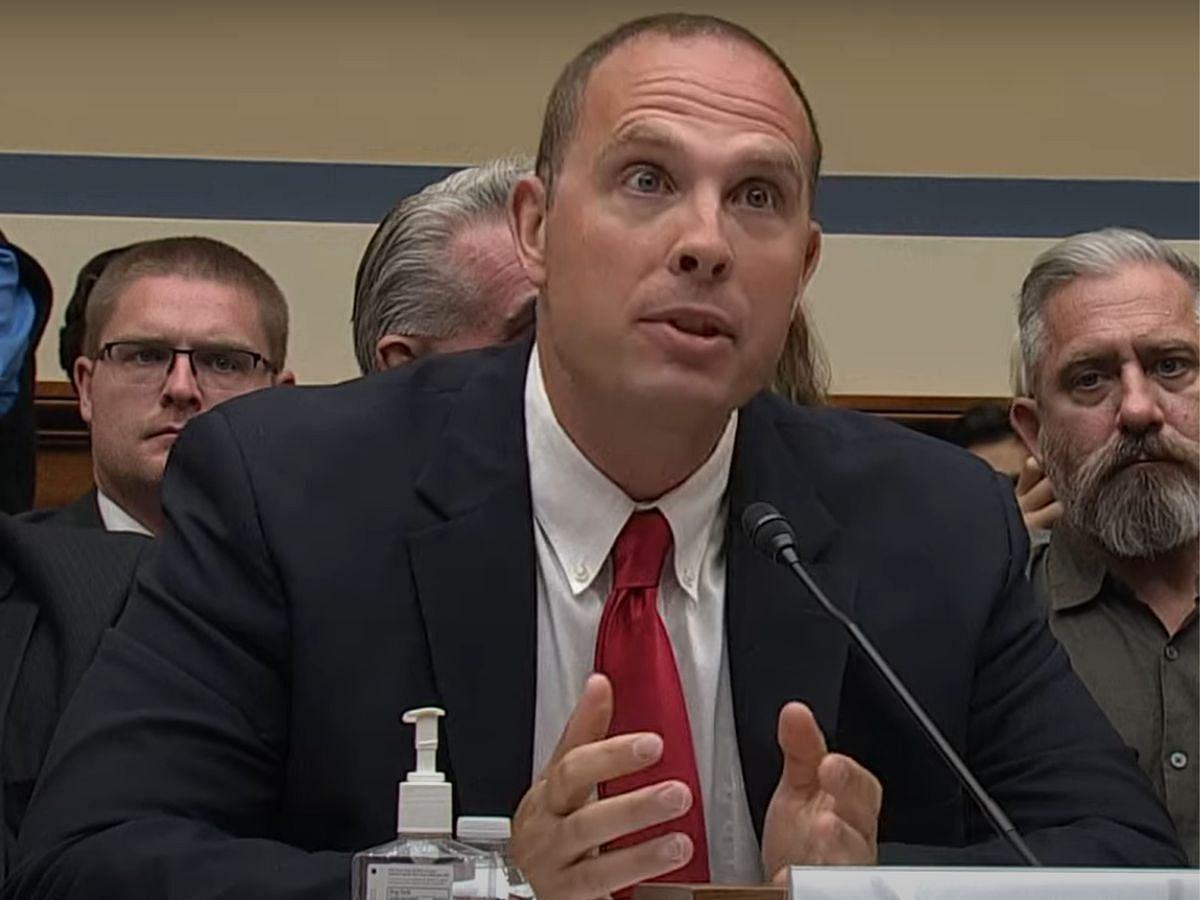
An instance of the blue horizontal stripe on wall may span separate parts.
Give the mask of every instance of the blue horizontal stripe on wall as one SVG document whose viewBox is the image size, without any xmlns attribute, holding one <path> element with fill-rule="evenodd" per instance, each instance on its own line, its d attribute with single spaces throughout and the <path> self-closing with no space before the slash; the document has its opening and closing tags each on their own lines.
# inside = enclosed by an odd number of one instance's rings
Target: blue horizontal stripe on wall
<svg viewBox="0 0 1200 900">
<path fill-rule="evenodd" d="M 377 223 L 398 200 L 457 168 L 441 166 L 0 153 L 0 213 L 356 223 Z M 1180 181 L 831 175 L 821 178 L 817 214 L 829 234 L 1013 237 L 1051 237 L 1111 225 L 1138 227 L 1169 240 L 1200 238 L 1200 182 Z"/>
</svg>

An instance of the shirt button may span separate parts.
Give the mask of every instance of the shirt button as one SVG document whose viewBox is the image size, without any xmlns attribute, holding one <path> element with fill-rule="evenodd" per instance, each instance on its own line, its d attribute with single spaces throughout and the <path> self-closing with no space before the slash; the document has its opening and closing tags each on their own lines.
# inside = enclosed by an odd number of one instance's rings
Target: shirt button
<svg viewBox="0 0 1200 900">
<path fill-rule="evenodd" d="M 1186 768 L 1188 761 L 1188 757 L 1186 753 L 1180 751 L 1172 752 L 1169 758 L 1169 762 L 1172 767 L 1178 770 Z"/>
<path fill-rule="evenodd" d="M 589 570 L 587 566 L 581 563 L 576 566 L 572 577 L 577 581 L 581 582 L 585 582 L 588 580 Z"/>
<path fill-rule="evenodd" d="M 1164 654 L 1167 660 L 1174 661 L 1179 657 L 1179 651 L 1175 646 L 1168 644 L 1164 650 Z"/>
<path fill-rule="evenodd" d="M 694 574 L 689 570 L 685 570 L 682 575 L 683 584 L 690 587 L 693 583 L 694 579 Z"/>
</svg>

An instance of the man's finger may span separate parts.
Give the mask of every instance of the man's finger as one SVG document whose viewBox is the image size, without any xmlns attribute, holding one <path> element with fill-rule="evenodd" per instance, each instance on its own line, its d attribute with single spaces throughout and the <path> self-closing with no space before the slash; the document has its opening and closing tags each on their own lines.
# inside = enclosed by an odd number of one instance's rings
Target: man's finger
<svg viewBox="0 0 1200 900">
<path fill-rule="evenodd" d="M 611 894 L 620 889 L 672 872 L 689 862 L 695 849 L 690 838 L 682 833 L 673 833 L 655 838 L 636 845 L 582 859 L 567 870 L 553 894 L 566 900 L 589 900 Z"/>
<path fill-rule="evenodd" d="M 594 849 L 622 837 L 639 832 L 646 828 L 673 820 L 684 814 L 694 802 L 691 792 L 685 783 L 677 781 L 665 781 L 612 797 L 585 804 L 561 823 L 559 846 L 555 846 L 555 856 L 565 863 L 578 859 Z"/>
<path fill-rule="evenodd" d="M 877 833 L 879 813 L 881 808 L 882 786 L 871 772 L 851 758 L 840 754 L 830 754 L 819 764 L 818 773 L 821 787 L 834 798 L 833 812 L 867 840 L 873 842 Z"/>
<path fill-rule="evenodd" d="M 546 806 L 554 814 L 564 816 L 578 809 L 585 804 L 598 783 L 639 771 L 654 763 L 661 757 L 663 746 L 662 738 L 652 733 L 635 733 L 618 736 L 572 748 L 546 772 Z"/>
<path fill-rule="evenodd" d="M 1019 505 L 1024 512 L 1034 512 L 1051 504 L 1055 499 L 1054 489 L 1048 478 L 1043 478 L 1028 491 L 1019 501 Z"/>
<path fill-rule="evenodd" d="M 607 734 L 612 715 L 613 701 L 611 684 L 605 675 L 594 673 L 588 677 L 578 701 L 543 774 L 547 773 L 567 753 L 577 747 L 603 739 Z"/>
<path fill-rule="evenodd" d="M 818 789 L 817 768 L 827 752 L 825 739 L 810 709 L 804 704 L 795 701 L 785 704 L 780 713 L 778 725 L 778 741 L 783 754 L 783 770 L 780 781 L 784 785 L 798 791 L 809 793 Z"/>
<path fill-rule="evenodd" d="M 1062 516 L 1064 511 L 1062 503 L 1058 500 L 1034 512 L 1026 513 L 1024 517 L 1027 528 L 1031 530 L 1049 530 Z"/>
<path fill-rule="evenodd" d="M 866 839 L 863 835 L 835 813 L 827 812 L 822 814 L 814 824 L 814 857 L 808 864 L 825 865 L 873 865 L 877 860 L 877 851 L 874 841 Z"/>
<path fill-rule="evenodd" d="M 1018 498 L 1023 496 L 1044 476 L 1041 467 L 1036 458 L 1029 456 L 1025 461 L 1019 473 L 1015 491 Z"/>
</svg>

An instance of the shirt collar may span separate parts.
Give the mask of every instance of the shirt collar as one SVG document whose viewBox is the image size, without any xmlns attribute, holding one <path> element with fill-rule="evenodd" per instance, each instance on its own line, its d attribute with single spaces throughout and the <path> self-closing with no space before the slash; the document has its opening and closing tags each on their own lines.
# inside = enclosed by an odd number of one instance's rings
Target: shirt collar
<svg viewBox="0 0 1200 900">
<path fill-rule="evenodd" d="M 109 497 L 102 491 L 97 488 L 97 503 L 100 515 L 106 530 L 110 532 L 130 532 L 152 537 L 152 532 Z"/>
<path fill-rule="evenodd" d="M 536 344 L 530 356 L 525 389 L 525 416 L 532 503 L 535 521 L 544 533 L 576 596 L 586 589 L 601 572 L 619 532 L 635 509 L 659 508 L 672 528 L 674 569 L 677 582 L 692 600 L 698 600 L 697 585 L 713 528 L 724 529 L 724 497 L 732 459 L 738 412 L 732 415 L 712 454 L 687 480 L 655 501 L 637 504 L 585 457 L 557 420 L 546 393 Z"/>
<path fill-rule="evenodd" d="M 1056 611 L 1080 606 L 1094 600 L 1100 593 L 1107 573 L 1103 557 L 1089 540 L 1066 522 L 1061 521 L 1053 528 L 1047 549 L 1046 570 L 1047 587 L 1050 595 L 1052 607 Z"/>
</svg>

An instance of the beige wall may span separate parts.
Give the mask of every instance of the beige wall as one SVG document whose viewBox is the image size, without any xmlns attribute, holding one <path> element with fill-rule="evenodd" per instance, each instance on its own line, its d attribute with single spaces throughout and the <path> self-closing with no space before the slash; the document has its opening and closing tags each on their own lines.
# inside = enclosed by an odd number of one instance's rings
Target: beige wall
<svg viewBox="0 0 1200 900">
<path fill-rule="evenodd" d="M 604 27 L 652 8 L 640 3 L 410 3 L 357 0 L 329 3 L 74 3 L 18 1 L 5 5 L 0 63 L 0 151 L 455 163 L 533 147 L 544 94 L 564 59 Z M 1013 176 L 1195 179 L 1200 176 L 1200 7 L 1194 0 L 953 2 L 936 0 L 747 0 L 691 6 L 729 16 L 763 33 L 798 70 L 817 108 L 831 172 Z M 809 299 L 842 392 L 972 394 L 1005 392 L 1011 298 L 1029 258 L 1049 241 L 834 236 Z M 48 264 L 63 308 L 79 263 L 105 247 L 151 235 L 204 232 L 239 244 L 279 277 L 293 304 L 293 360 L 303 380 L 324 381 L 353 375 L 347 324 L 354 267 L 371 229 L 364 226 L 5 215 L 0 184 L 0 226 Z M 55 377 L 53 329 L 39 353 L 43 372 Z"/>
<path fill-rule="evenodd" d="M 4 4 L 4 52 L 0 57 L 0 121 L 22 123 L 0 132 L 0 149 L 459 163 L 533 146 L 544 96 L 559 68 L 576 49 L 609 25 L 656 8 L 643 2 L 387 2 L 379 0 L 324 2 L 77 2 L 14 0 Z M 812 96 L 827 141 L 830 170 L 838 172 L 1195 178 L 1200 171 L 1198 5 L 1194 0 L 1007 0 L 1000 2 L 937 0 L 729 0 L 687 6 L 732 17 L 766 36 L 795 67 Z"/>
</svg>

